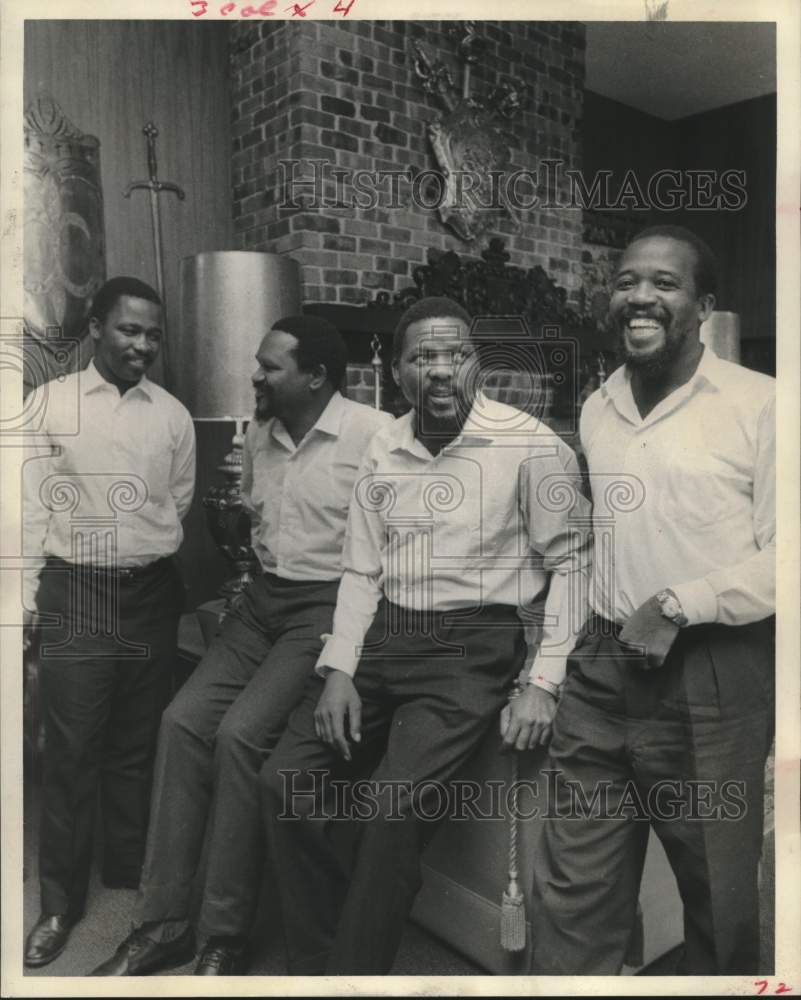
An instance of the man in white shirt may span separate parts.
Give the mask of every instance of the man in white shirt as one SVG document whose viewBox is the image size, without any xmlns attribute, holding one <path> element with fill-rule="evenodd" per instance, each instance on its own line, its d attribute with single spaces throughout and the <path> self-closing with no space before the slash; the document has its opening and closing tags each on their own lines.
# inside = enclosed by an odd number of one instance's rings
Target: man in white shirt
<svg viewBox="0 0 801 1000">
<path fill-rule="evenodd" d="M 762 842 L 764 767 L 772 739 L 774 706 L 775 508 L 775 380 L 718 358 L 700 342 L 700 327 L 714 307 L 716 263 L 708 247 L 687 229 L 657 226 L 638 235 L 622 256 L 609 308 L 626 361 L 583 406 L 580 435 L 588 462 L 594 502 L 595 550 L 612 556 L 595 562 L 591 604 L 594 612 L 569 661 L 549 754 L 559 782 L 534 871 L 541 902 L 536 914 L 534 971 L 543 974 L 618 974 L 632 933 L 649 828 L 653 827 L 666 849 L 684 904 L 685 950 L 679 971 L 689 974 L 751 974 L 760 971 L 757 872 Z"/>
<path fill-rule="evenodd" d="M 108 281 L 95 296 L 89 320 L 96 353 L 87 368 L 41 388 L 45 404 L 42 430 L 50 443 L 26 457 L 24 481 L 24 544 L 28 565 L 23 586 L 28 645 L 34 617 L 41 629 L 40 668 L 41 709 L 45 730 L 39 858 L 42 914 L 26 940 L 24 963 L 35 968 L 51 962 L 65 948 L 72 927 L 83 913 L 90 870 L 98 784 L 102 792 L 104 834 L 103 881 L 110 887 L 136 886 L 142 866 L 153 754 L 161 713 L 168 700 L 184 588 L 172 557 L 182 541 L 181 521 L 192 501 L 195 470 L 195 439 L 192 421 L 184 406 L 145 375 L 158 354 L 162 335 L 161 302 L 152 288 L 135 278 L 119 277 Z"/>
<path fill-rule="evenodd" d="M 504 709 L 513 679 L 526 667 L 526 691 L 512 702 L 504 737 L 507 747 L 525 748 L 547 741 L 555 706 L 556 682 L 586 614 L 585 576 L 588 506 L 577 487 L 580 477 L 573 451 L 539 421 L 480 393 L 481 370 L 466 311 L 446 298 L 429 298 L 415 303 L 403 314 L 395 330 L 393 371 L 412 411 L 376 435 L 367 448 L 352 503 L 333 628 L 306 691 L 262 777 L 266 815 L 282 909 L 289 970 L 295 974 L 383 974 L 389 972 L 419 882 L 420 818 Z M 369 784 L 373 793 L 351 871 L 343 867 L 329 835 L 326 778 L 373 761 L 376 748 L 382 756 Z M 539 600 L 542 644 L 534 643 L 534 621 L 527 613 Z M 525 624 L 533 640 L 527 656 Z"/>
<path fill-rule="evenodd" d="M 247 938 L 255 913 L 264 858 L 257 783 L 260 768 L 282 733 L 289 712 L 297 703 L 322 647 L 322 634 L 330 630 L 342 564 L 342 551 L 349 501 L 361 458 L 374 432 L 394 421 L 390 415 L 343 398 L 338 389 L 346 369 L 346 347 L 334 325 L 320 317 L 296 316 L 278 321 L 259 345 L 254 385 L 257 408 L 245 436 L 242 493 L 251 514 L 252 541 L 263 570 L 225 618 L 222 631 L 164 714 L 159 738 L 147 849 L 132 933 L 92 975 L 145 975 L 188 962 L 195 953 L 195 934 L 189 919 L 191 899 L 207 830 L 208 848 L 199 925 L 207 940 L 196 966 L 195 975 L 244 974 L 248 963 Z"/>
</svg>

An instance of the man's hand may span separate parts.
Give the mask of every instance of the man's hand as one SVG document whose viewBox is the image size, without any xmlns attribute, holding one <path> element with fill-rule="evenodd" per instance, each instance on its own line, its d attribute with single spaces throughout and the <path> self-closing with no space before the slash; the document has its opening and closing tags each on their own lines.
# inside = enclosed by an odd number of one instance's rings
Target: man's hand
<svg viewBox="0 0 801 1000">
<path fill-rule="evenodd" d="M 662 615 L 660 604 L 653 595 L 633 613 L 625 623 L 619 635 L 620 641 L 630 646 L 641 648 L 645 653 L 637 662 L 637 666 L 645 670 L 655 669 L 661 667 L 667 656 L 679 631 L 679 626 L 669 619 Z"/>
<path fill-rule="evenodd" d="M 545 689 L 532 685 L 527 685 L 521 694 L 511 700 L 501 713 L 501 733 L 505 750 L 515 749 L 519 750 L 532 749 L 541 743 L 544 747 L 550 741 L 553 721 L 557 706 L 556 698 Z"/>
<path fill-rule="evenodd" d="M 356 743 L 361 741 L 361 701 L 351 677 L 340 670 L 332 669 L 326 679 L 325 686 L 314 713 L 316 735 L 319 739 L 335 748 L 347 761 L 351 761 L 351 754 L 345 733 L 345 718 L 347 717 L 350 740 Z"/>
</svg>

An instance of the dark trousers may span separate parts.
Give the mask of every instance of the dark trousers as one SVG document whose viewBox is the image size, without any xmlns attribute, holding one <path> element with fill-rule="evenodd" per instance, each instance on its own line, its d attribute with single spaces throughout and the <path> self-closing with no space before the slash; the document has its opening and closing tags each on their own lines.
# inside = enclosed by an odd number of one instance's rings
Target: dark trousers
<svg viewBox="0 0 801 1000">
<path fill-rule="evenodd" d="M 362 702 L 362 743 L 353 747 L 354 767 L 359 769 L 382 752 L 369 786 L 376 791 L 363 821 L 355 856 L 344 861 L 332 838 L 337 821 L 323 819 L 327 812 L 324 777 L 346 774 L 336 752 L 316 738 L 313 715 L 324 682 L 314 677 L 261 777 L 265 817 L 281 902 L 289 971 L 294 974 L 388 974 L 420 881 L 420 851 L 425 817 L 437 813 L 442 783 L 447 783 L 497 719 L 524 661 L 525 642 L 514 608 L 496 606 L 465 612 L 426 614 L 407 612 L 383 602 L 365 640 L 374 649 L 362 657 L 354 681 Z"/>
<path fill-rule="evenodd" d="M 49 559 L 41 577 L 36 607 L 47 619 L 41 627 L 40 682 L 45 738 L 42 766 L 42 810 L 39 851 L 42 912 L 81 915 L 84 909 L 91 863 L 97 787 L 101 788 L 104 837 L 103 880 L 137 884 L 143 859 L 154 748 L 161 713 L 168 699 L 183 589 L 174 561 L 165 558 L 127 577 Z"/>
<path fill-rule="evenodd" d="M 540 901 L 535 917 L 533 971 L 542 974 L 618 974 L 632 933 L 649 827 L 653 827 L 665 849 L 683 901 L 685 949 L 680 971 L 686 974 L 752 974 L 759 971 L 758 864 L 762 845 L 764 769 L 772 738 L 774 713 L 773 619 L 747 626 L 702 625 L 683 629 L 662 668 L 650 671 L 638 670 L 629 650 L 617 641 L 615 627 L 596 618 L 591 621 L 568 664 L 568 675 L 555 720 L 549 766 L 557 771 L 557 793 L 545 825 L 542 847 L 535 860 L 535 882 Z M 577 806 L 577 788 L 586 804 L 599 794 L 595 809 Z"/>
<path fill-rule="evenodd" d="M 205 934 L 229 936 L 247 933 L 256 909 L 263 861 L 263 835 L 260 822 L 257 779 L 260 768 L 278 740 L 290 711 L 297 703 L 322 647 L 321 634 L 330 631 L 338 582 L 295 582 L 267 574 L 255 579 L 226 618 L 220 635 L 214 640 L 203 659 L 165 711 L 159 735 L 145 863 L 135 917 L 136 924 L 187 919 L 205 835 L 208 830 L 208 856 L 200 924 Z"/>
</svg>

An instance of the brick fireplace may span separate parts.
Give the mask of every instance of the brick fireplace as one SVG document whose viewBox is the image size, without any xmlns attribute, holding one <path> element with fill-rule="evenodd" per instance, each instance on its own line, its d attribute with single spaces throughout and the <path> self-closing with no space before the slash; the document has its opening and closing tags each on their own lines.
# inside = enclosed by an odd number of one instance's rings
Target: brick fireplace
<svg viewBox="0 0 801 1000">
<path fill-rule="evenodd" d="M 520 231 L 505 220 L 470 244 L 458 238 L 440 220 L 435 209 L 412 204 L 409 184 L 399 184 L 394 199 L 389 182 L 379 189 L 377 205 L 353 208 L 350 181 L 354 171 L 411 171 L 411 175 L 437 167 L 425 129 L 439 109 L 414 72 L 411 43 L 418 39 L 433 56 L 448 63 L 457 82 L 461 72 L 457 44 L 447 22 L 289 21 L 232 24 L 231 49 L 233 121 L 233 217 L 238 248 L 290 254 L 301 263 L 304 301 L 360 305 L 383 290 L 391 294 L 411 285 L 413 268 L 426 260 L 429 250 L 455 250 L 462 256 L 480 256 L 492 234 L 503 237 L 512 264 L 529 268 L 539 263 L 568 292 L 570 302 L 577 304 L 581 280 L 582 224 L 580 208 L 537 207 L 519 212 Z M 535 22 L 478 22 L 477 29 L 488 45 L 471 72 L 471 94 L 484 94 L 508 75 L 525 82 L 529 104 L 508 127 L 513 137 L 510 168 L 537 173 L 543 159 L 559 159 L 566 168 L 580 169 L 584 71 L 584 27 L 577 23 Z M 349 207 L 336 207 L 343 196 Z"/>
</svg>

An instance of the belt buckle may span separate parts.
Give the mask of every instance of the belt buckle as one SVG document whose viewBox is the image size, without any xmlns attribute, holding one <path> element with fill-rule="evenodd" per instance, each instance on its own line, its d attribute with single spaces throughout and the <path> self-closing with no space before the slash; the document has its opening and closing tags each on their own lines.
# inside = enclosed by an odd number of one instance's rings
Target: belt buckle
<svg viewBox="0 0 801 1000">
<path fill-rule="evenodd" d="M 123 567 L 118 570 L 118 575 L 121 580 L 129 581 L 133 579 L 135 574 L 135 570 L 130 567 Z"/>
</svg>

